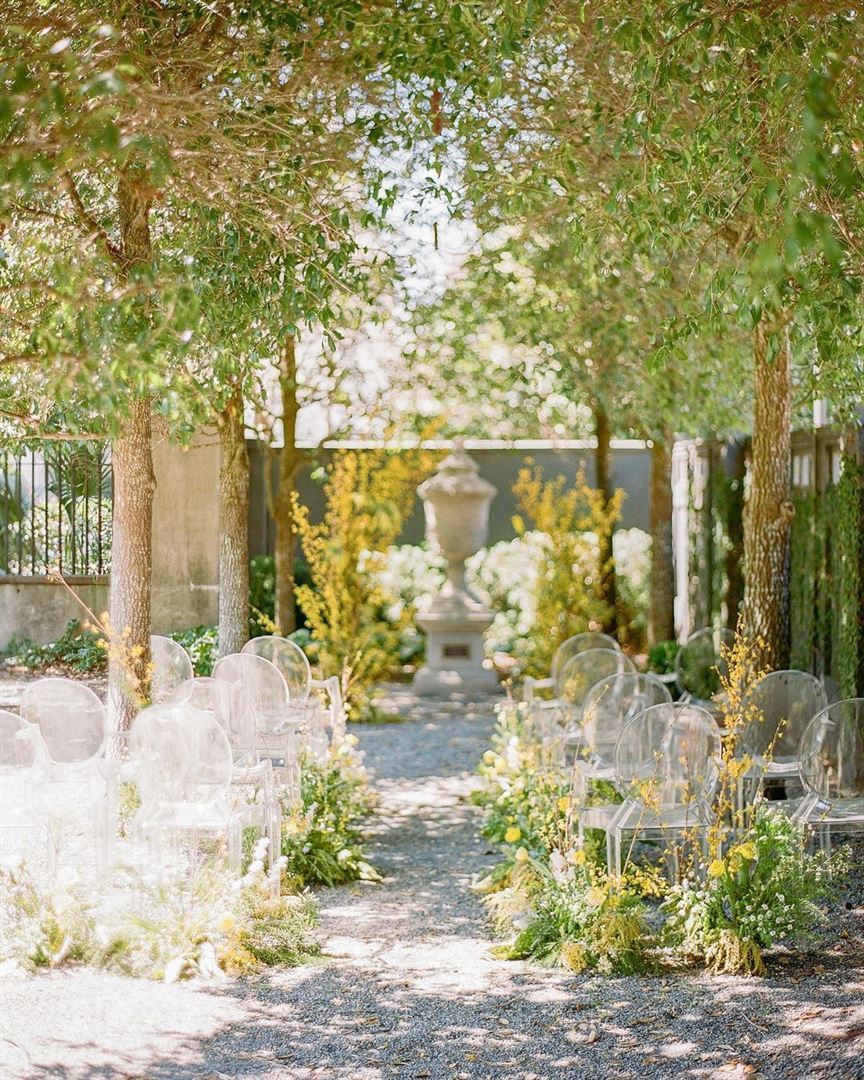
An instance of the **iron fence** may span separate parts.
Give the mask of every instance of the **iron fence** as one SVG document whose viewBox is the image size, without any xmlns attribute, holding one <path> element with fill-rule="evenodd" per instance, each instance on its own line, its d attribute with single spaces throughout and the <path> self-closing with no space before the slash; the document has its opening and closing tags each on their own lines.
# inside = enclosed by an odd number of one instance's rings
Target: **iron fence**
<svg viewBox="0 0 864 1080">
<path fill-rule="evenodd" d="M 113 492 L 109 445 L 93 442 L 72 443 L 54 441 L 15 451 L 0 451 L 0 576 L 42 577 L 56 571 L 66 576 L 102 576 L 110 571 L 112 499 Z"/>
</svg>

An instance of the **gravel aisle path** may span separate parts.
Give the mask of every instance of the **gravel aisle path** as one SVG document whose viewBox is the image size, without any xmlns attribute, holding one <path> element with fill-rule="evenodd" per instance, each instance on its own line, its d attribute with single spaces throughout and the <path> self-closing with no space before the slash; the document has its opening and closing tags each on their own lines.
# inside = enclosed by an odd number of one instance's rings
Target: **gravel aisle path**
<svg viewBox="0 0 864 1080">
<path fill-rule="evenodd" d="M 492 705 L 419 705 L 403 692 L 392 702 L 411 722 L 361 729 L 360 736 L 382 800 L 372 855 L 385 881 L 322 892 L 321 930 L 325 954 L 322 963 L 214 987 L 152 985 L 90 972 L 61 972 L 20 981 L 5 990 L 4 1032 L 29 1053 L 29 1064 L 6 1071 L 13 1077 L 198 1078 L 247 1077 L 298 1080 L 389 1080 L 395 1078 L 478 1080 L 561 1078 L 696 1077 L 834 1078 L 864 1080 L 864 957 L 860 941 L 847 940 L 809 965 L 796 963 L 782 979 L 748 980 L 694 976 L 601 979 L 493 960 L 481 905 L 468 890 L 471 874 L 491 864 L 490 852 L 476 834 L 477 817 L 469 801 L 474 765 L 487 745 Z M 848 915 L 850 933 L 860 933 L 864 910 Z"/>
</svg>

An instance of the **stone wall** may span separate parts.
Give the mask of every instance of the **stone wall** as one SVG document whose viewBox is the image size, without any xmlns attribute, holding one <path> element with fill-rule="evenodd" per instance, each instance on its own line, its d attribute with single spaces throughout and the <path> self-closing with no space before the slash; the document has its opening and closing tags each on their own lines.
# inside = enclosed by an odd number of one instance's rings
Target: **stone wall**
<svg viewBox="0 0 864 1080">
<path fill-rule="evenodd" d="M 0 650 L 5 649 L 12 638 L 26 637 L 41 644 L 56 640 L 72 619 L 86 620 L 87 615 L 76 596 L 97 616 L 106 610 L 108 601 L 108 579 L 95 582 L 91 579 L 70 579 L 70 585 L 75 595 L 62 585 L 39 578 L 0 578 Z"/>
<path fill-rule="evenodd" d="M 219 452 L 218 440 L 205 434 L 188 450 L 166 442 L 155 446 L 153 453 L 157 485 L 154 503 L 153 538 L 153 573 L 152 624 L 155 633 L 164 633 L 200 625 L 214 625 L 218 617 L 218 528 Z"/>
<path fill-rule="evenodd" d="M 465 444 L 467 450 L 480 466 L 480 474 L 496 486 L 498 493 L 490 508 L 489 544 L 510 540 L 515 536 L 512 521 L 518 509 L 512 490 L 520 469 L 530 462 L 539 466 L 547 480 L 562 474 L 571 484 L 582 469 L 589 484 L 596 483 L 595 449 L 590 441 L 526 442 L 507 447 L 490 440 L 468 440 Z M 650 450 L 643 441 L 614 439 L 612 443 L 612 483 L 625 492 L 620 528 L 649 530 L 649 503 Z M 268 451 L 261 443 L 249 440 L 248 444 L 251 466 L 249 533 L 251 555 L 272 554 L 274 538 L 273 524 L 267 512 L 264 472 L 268 459 Z M 299 475 L 297 483 L 300 500 L 309 508 L 313 522 L 320 520 L 323 514 L 322 486 L 310 477 L 310 469 L 305 469 Z M 417 498 L 398 543 L 413 544 L 421 542 L 425 534 L 425 523 L 421 501 Z M 328 447 L 316 454 L 316 464 L 326 464 L 334 451 Z"/>
</svg>

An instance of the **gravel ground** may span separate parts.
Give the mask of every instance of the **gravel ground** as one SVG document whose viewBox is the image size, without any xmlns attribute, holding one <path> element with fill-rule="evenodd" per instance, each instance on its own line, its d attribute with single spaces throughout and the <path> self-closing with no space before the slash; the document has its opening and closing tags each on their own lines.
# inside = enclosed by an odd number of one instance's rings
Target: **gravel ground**
<svg viewBox="0 0 864 1080">
<path fill-rule="evenodd" d="M 149 984 L 87 971 L 58 972 L 8 983 L 2 994 L 8 1077 L 199 1078 L 247 1077 L 322 1080 L 599 1078 L 732 1077 L 864 1079 L 864 908 L 838 912 L 844 935 L 813 958 L 774 957 L 772 977 L 758 980 L 683 974 L 653 977 L 600 978 L 493 960 L 481 905 L 468 890 L 471 875 L 492 863 L 493 855 L 476 833 L 477 816 L 469 801 L 473 766 L 488 743 L 492 703 L 420 705 L 405 691 L 394 691 L 387 705 L 411 718 L 409 722 L 358 729 L 382 801 L 371 851 L 385 881 L 321 892 L 321 933 L 325 955 L 320 963 L 215 986 Z"/>
</svg>

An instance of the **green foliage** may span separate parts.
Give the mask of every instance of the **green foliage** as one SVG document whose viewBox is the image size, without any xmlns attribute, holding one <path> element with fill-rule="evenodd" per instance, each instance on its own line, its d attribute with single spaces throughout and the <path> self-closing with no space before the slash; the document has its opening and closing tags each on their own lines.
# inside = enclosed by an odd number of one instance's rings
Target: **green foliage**
<svg viewBox="0 0 864 1080">
<path fill-rule="evenodd" d="M 660 674 L 668 674 L 675 671 L 675 661 L 681 647 L 680 643 L 674 640 L 658 642 L 650 648 L 648 655 L 648 671 Z"/>
<path fill-rule="evenodd" d="M 78 620 L 70 620 L 62 636 L 54 642 L 41 646 L 26 638 L 16 638 L 9 642 L 4 654 L 7 662 L 36 670 L 57 666 L 82 673 L 102 672 L 106 668 L 107 658 L 102 636 L 82 626 Z"/>
<path fill-rule="evenodd" d="M 271 555 L 257 555 L 250 560 L 250 638 L 273 632 L 269 625 L 275 617 L 275 558 Z M 308 565 L 305 560 L 297 558 L 294 567 L 294 579 L 297 586 L 313 587 Z M 301 606 L 295 602 L 296 625 L 302 629 L 305 625 L 305 616 Z"/>
<path fill-rule="evenodd" d="M 335 757 L 323 766 L 308 761 L 303 764 L 301 786 L 301 806 L 288 809 L 282 830 L 282 854 L 286 857 L 285 876 L 296 888 L 317 884 L 331 886 L 355 880 L 377 880 L 377 874 L 365 857 L 362 824 L 371 812 L 374 801 L 363 771 L 354 757 L 355 737 L 349 735 Z"/>
<path fill-rule="evenodd" d="M 819 663 L 836 676 L 842 696 L 851 697 L 863 691 L 861 681 L 864 676 L 864 641 L 860 613 L 861 579 L 864 550 L 862 515 L 864 472 L 849 454 L 843 460 L 840 480 L 821 494 L 807 493 L 796 495 L 791 540 L 790 593 L 791 613 L 791 663 L 807 671 Z"/>
<path fill-rule="evenodd" d="M 827 511 L 833 528 L 831 551 L 831 584 L 834 615 L 832 636 L 835 649 L 834 671 L 843 697 L 852 697 L 864 692 L 864 630 L 862 624 L 861 598 L 864 594 L 864 467 L 858 465 L 850 455 L 845 455 L 839 481 L 826 496 Z"/>
<path fill-rule="evenodd" d="M 0 959 L 28 968 L 51 966 L 77 961 L 137 976 L 172 982 L 188 974 L 210 979 L 223 971 L 240 975 L 270 964 L 297 965 L 318 949 L 310 937 L 315 921 L 315 906 L 309 899 L 295 896 L 273 897 L 266 879 L 251 873 L 241 881 L 225 866 L 199 866 L 191 873 L 158 881 L 119 871 L 109 901 L 89 884 L 43 891 L 25 869 L 0 868 Z"/>
<path fill-rule="evenodd" d="M 88 959 L 93 952 L 95 931 L 94 903 L 82 886 L 58 888 L 51 894 L 43 892 L 25 869 L 2 866 L 0 870 L 0 960 L 14 961 L 27 968 L 52 967 L 71 961 Z"/>
<path fill-rule="evenodd" d="M 487 785 L 475 794 L 474 801 L 485 808 L 483 834 L 500 848 L 503 858 L 475 887 L 482 893 L 497 933 L 516 937 L 495 951 L 506 959 L 530 958 L 563 965 L 577 972 L 593 967 L 604 972 L 630 973 L 642 969 L 648 940 L 641 892 L 631 887 L 613 887 L 590 853 L 594 849 L 590 843 L 576 852 L 569 842 L 572 811 L 568 784 L 562 782 L 559 770 L 545 762 L 532 738 L 531 729 L 513 706 L 502 706 L 499 712 L 491 749 L 485 753 L 479 770 Z"/>
<path fill-rule="evenodd" d="M 185 648 L 191 659 L 195 676 L 210 676 L 218 656 L 218 628 L 213 626 L 200 626 L 198 627 L 173 633 L 170 636 Z"/>
<path fill-rule="evenodd" d="M 804 833 L 784 814 L 762 808 L 750 830 L 729 848 L 725 856 L 710 863 L 708 882 L 702 885 L 685 883 L 674 887 L 665 907 L 668 913 L 667 932 L 670 940 L 687 955 L 702 956 L 711 969 L 728 973 L 764 974 L 761 951 L 779 940 L 802 942 L 812 936 L 825 919 L 816 904 L 833 895 L 828 858 L 824 854 L 807 854 Z"/>
<path fill-rule="evenodd" d="M 819 523 L 817 519 L 817 496 L 811 492 L 795 494 L 793 501 L 795 512 L 791 526 L 790 549 L 790 628 L 791 632 L 790 663 L 792 667 L 805 671 L 810 670 L 813 664 L 813 654 L 817 639 L 817 595 L 821 573 L 821 545 L 819 541 Z"/>
<path fill-rule="evenodd" d="M 498 954 L 508 959 L 530 958 L 559 964 L 577 973 L 594 968 L 605 974 L 632 974 L 644 970 L 646 963 L 645 953 L 649 943 L 648 926 L 644 916 L 644 903 L 638 895 L 627 890 L 613 891 L 603 884 L 590 884 L 592 877 L 559 865 L 553 871 L 543 868 L 526 897 L 531 906 L 530 923 L 517 934 L 512 943 L 497 950 Z"/>
</svg>

